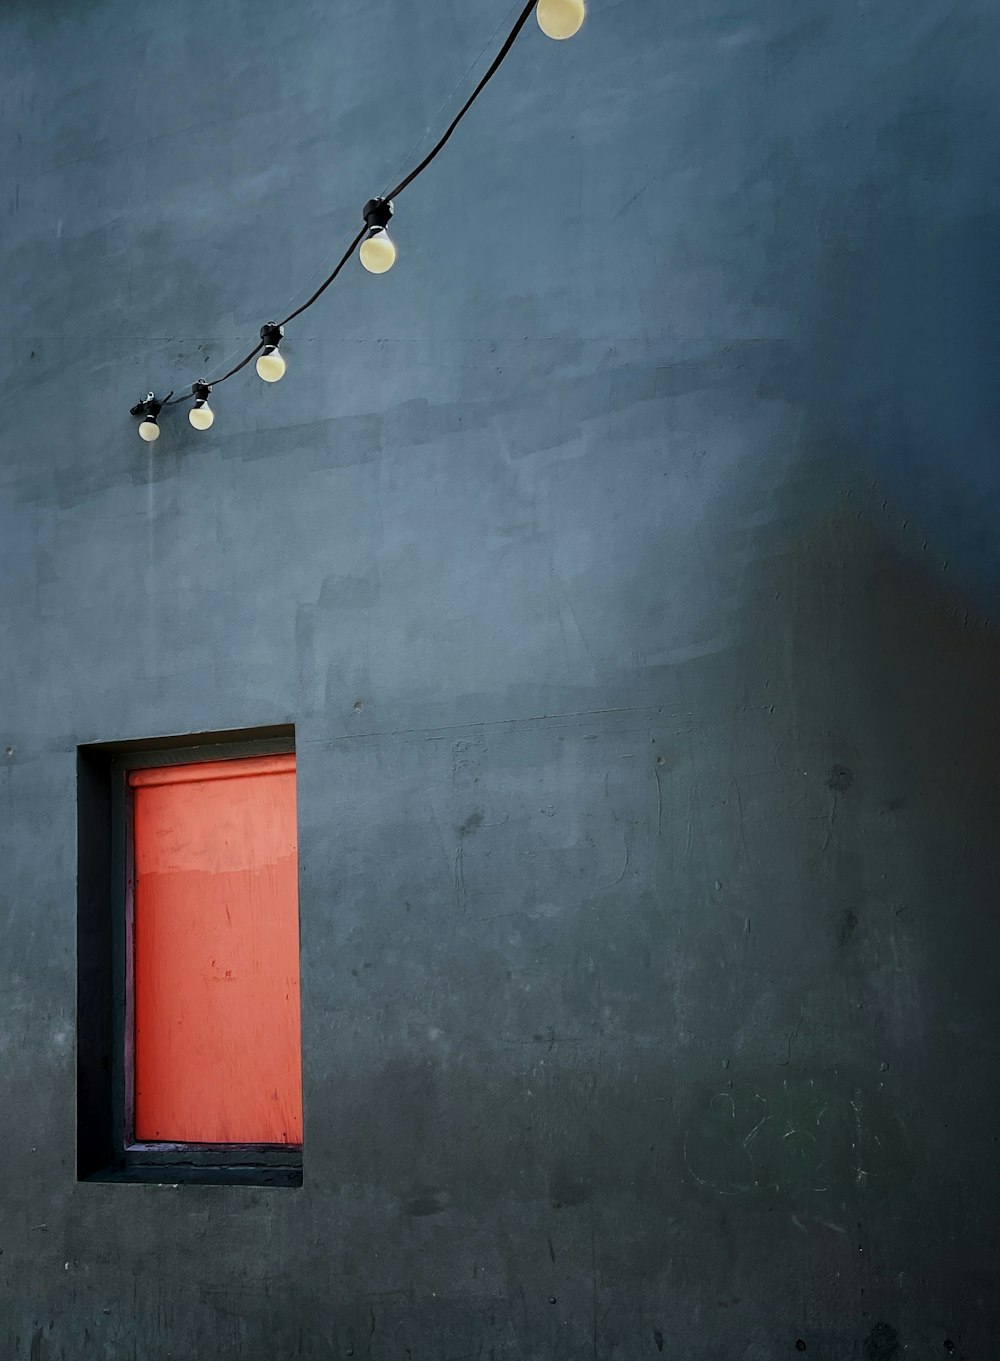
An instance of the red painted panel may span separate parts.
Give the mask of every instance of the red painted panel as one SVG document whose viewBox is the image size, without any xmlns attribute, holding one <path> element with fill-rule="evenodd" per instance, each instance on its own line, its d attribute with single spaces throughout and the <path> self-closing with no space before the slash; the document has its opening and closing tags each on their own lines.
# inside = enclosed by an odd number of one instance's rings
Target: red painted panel
<svg viewBox="0 0 1000 1361">
<path fill-rule="evenodd" d="M 299 1144 L 302 1137 L 295 756 L 287 755 L 186 765 L 130 772 L 134 803 L 134 864 L 135 1134 L 138 1141 Z"/>
</svg>

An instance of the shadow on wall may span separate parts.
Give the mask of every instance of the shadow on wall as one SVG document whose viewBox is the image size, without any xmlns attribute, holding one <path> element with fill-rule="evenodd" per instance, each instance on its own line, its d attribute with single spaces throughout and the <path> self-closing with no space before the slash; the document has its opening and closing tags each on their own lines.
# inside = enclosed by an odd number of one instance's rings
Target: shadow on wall
<svg viewBox="0 0 1000 1361">
<path fill-rule="evenodd" d="M 930 222 L 905 207 L 890 210 L 874 224 L 863 251 L 846 244 L 833 252 L 828 264 L 831 293 L 838 299 L 825 318 L 832 357 L 831 378 L 840 386 L 839 412 L 846 436 L 905 515 L 921 523 L 944 559 L 952 561 L 981 608 L 995 603 L 1000 588 L 1000 537 L 995 533 L 1000 501 L 1000 462 L 996 455 L 996 433 L 1000 425 L 1000 393 L 995 378 L 1000 366 L 1000 216 L 978 212 L 958 225 Z"/>
<path fill-rule="evenodd" d="M 845 944 L 864 926 L 863 904 L 876 899 L 901 923 L 919 927 L 922 948 L 935 958 L 922 980 L 941 1007 L 972 1006 L 968 1020 L 996 1017 L 999 999 L 984 958 L 995 958 L 1000 941 L 1000 918 L 991 908 L 1000 871 L 1000 841 L 995 832 L 1000 801 L 1000 634 L 989 618 L 933 567 L 930 552 L 878 525 L 846 495 L 838 508 L 813 524 L 764 573 L 747 661 L 791 718 L 780 763 L 794 769 L 827 771 L 832 813 L 822 848 L 841 884 L 835 931 Z"/>
<path fill-rule="evenodd" d="M 898 175 L 815 204 L 822 244 L 815 295 L 802 308 L 802 334 L 809 338 L 802 393 L 808 439 L 834 452 L 849 450 L 909 522 L 919 522 L 942 560 L 949 561 L 980 608 L 995 606 L 1000 590 L 1000 539 L 995 530 L 1000 507 L 1000 463 L 995 452 L 1000 410 L 1000 216 L 989 204 L 990 190 L 963 188 L 960 164 L 947 220 L 940 206 L 942 185 L 929 192 L 928 177 L 944 173 L 934 157 L 960 159 L 961 152 L 927 110 L 906 112 L 882 140 L 893 137 L 923 148 L 923 161 L 912 151 L 913 177 L 900 185 Z"/>
<path fill-rule="evenodd" d="M 338 1069 L 328 1086 L 336 1101 L 336 1166 L 350 1169 L 350 1188 L 378 1189 L 391 1233 L 446 1234 L 458 1261 L 469 1226 L 487 1223 L 511 1301 L 524 1282 L 538 1335 L 548 1294 L 589 1321 L 591 1272 L 599 1276 L 601 1335 L 619 1300 L 630 1301 L 622 1333 L 636 1349 L 650 1344 L 635 1299 L 697 1300 L 710 1261 L 720 1309 L 736 1309 L 774 1278 L 818 1290 L 830 1346 L 881 1359 L 930 1339 L 933 1320 L 962 1318 L 964 1346 L 987 1328 L 977 1276 L 992 1259 L 998 1189 L 992 1176 L 1000 1102 L 993 1076 L 1000 1006 L 994 982 L 1000 931 L 994 905 L 999 853 L 991 825 L 1000 802 L 1000 639 L 955 596 L 885 543 L 865 515 L 843 508 L 823 518 L 771 563 L 737 667 L 774 698 L 738 731 L 709 717 L 696 750 L 728 763 L 744 794 L 729 801 L 725 780 L 697 838 L 670 838 L 678 809 L 667 791 L 662 828 L 636 804 L 620 811 L 635 829 L 634 863 L 649 880 L 630 876 L 573 901 L 520 960 L 545 958 L 553 1014 L 562 998 L 572 1038 L 520 1034 L 498 1060 L 480 1033 L 446 1058 L 406 1053 L 377 1067 Z M 734 1326 L 733 1316 L 703 1314 L 674 1327 L 674 1341 L 703 1355 Z M 533 937 L 528 913 L 508 912 L 502 931 L 508 954 Z M 487 982 L 500 1000 L 518 991 L 499 955 Z M 714 903 L 703 885 L 727 859 L 732 883 Z M 483 824 L 470 816 L 455 832 L 473 842 Z M 470 870 L 470 913 L 482 907 Z M 757 762 L 769 745 L 774 773 Z M 755 780 L 770 780 L 755 806 Z"/>
</svg>

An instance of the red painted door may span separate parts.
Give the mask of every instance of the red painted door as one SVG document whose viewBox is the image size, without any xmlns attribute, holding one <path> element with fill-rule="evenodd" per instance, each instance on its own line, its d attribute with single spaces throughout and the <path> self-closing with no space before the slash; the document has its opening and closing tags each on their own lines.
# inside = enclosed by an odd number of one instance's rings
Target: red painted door
<svg viewBox="0 0 1000 1361">
<path fill-rule="evenodd" d="M 302 1136 L 295 764 L 294 754 L 137 770 L 128 775 L 133 794 L 134 870 L 135 1138 L 139 1141 L 299 1144 Z"/>
</svg>

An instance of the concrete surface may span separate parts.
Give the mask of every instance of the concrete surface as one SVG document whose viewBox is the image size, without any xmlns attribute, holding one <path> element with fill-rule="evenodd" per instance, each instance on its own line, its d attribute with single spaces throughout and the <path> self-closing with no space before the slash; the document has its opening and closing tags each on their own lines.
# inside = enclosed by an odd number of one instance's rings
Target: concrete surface
<svg viewBox="0 0 1000 1361">
<path fill-rule="evenodd" d="M 173 417 L 155 447 L 140 443 L 127 408 L 148 389 L 189 383 L 242 347 L 349 240 L 366 197 L 386 187 L 503 16 L 488 0 L 422 3 L 8 1 L 0 15 L 3 121 L 0 797 L 2 813 L 0 1356 L 38 1361 L 142 1358 L 599 1361 L 997 1356 L 999 641 L 990 621 L 999 584 L 996 6 L 983 0 L 596 1 L 578 39 L 554 45 L 529 26 L 495 84 L 437 163 L 396 205 L 397 268 L 378 279 L 355 267 L 287 338 L 288 377 L 269 390 L 250 373 L 218 389 L 207 436 Z M 293 721 L 298 738 L 305 1103 L 304 1188 L 106 1186 L 75 1180 L 75 753 L 77 744 Z"/>
</svg>

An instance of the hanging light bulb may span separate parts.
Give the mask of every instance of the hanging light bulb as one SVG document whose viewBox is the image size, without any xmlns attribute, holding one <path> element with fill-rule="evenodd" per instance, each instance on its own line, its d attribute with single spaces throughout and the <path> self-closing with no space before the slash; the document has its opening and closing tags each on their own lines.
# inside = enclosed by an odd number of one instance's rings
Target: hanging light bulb
<svg viewBox="0 0 1000 1361">
<path fill-rule="evenodd" d="M 390 270 L 396 260 L 397 253 L 395 245 L 385 229 L 393 214 L 393 206 L 390 200 L 372 199 L 365 206 L 363 214 L 369 232 L 360 246 L 359 257 L 364 268 L 374 274 L 381 274 Z"/>
<path fill-rule="evenodd" d="M 151 391 L 145 399 L 131 408 L 131 415 L 142 417 L 138 428 L 138 432 L 141 438 L 146 442 L 152 443 L 159 438 L 160 430 L 158 423 L 158 416 L 163 404 Z"/>
<path fill-rule="evenodd" d="M 265 382 L 272 383 L 279 381 L 286 373 L 286 363 L 278 348 L 283 336 L 283 327 L 275 323 L 268 323 L 261 327 L 260 334 L 264 347 L 256 362 L 256 370 L 259 377 Z"/>
<path fill-rule="evenodd" d="M 586 11 L 584 0 L 538 0 L 536 15 L 539 26 L 548 37 L 557 40 L 568 39 L 576 34 L 584 22 Z"/>
<path fill-rule="evenodd" d="M 207 383 L 201 381 L 193 384 L 192 389 L 195 399 L 194 404 L 188 412 L 188 418 L 191 425 L 198 430 L 208 430 L 214 422 L 214 413 L 208 403 L 208 399 L 211 389 Z"/>
</svg>

